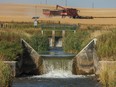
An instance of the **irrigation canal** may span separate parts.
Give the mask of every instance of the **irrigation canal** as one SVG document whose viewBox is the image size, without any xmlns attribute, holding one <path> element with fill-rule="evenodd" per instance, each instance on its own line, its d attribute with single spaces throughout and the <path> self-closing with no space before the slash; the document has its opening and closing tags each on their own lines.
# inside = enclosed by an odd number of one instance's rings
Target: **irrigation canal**
<svg viewBox="0 0 116 87">
<path fill-rule="evenodd" d="M 48 78 L 45 74 L 45 78 L 44 76 L 33 76 L 29 77 L 17 78 L 14 80 L 13 87 L 101 87 L 97 84 L 96 80 L 92 79 L 95 77 L 89 76 L 91 77 L 81 76 L 73 76 L 71 77 L 70 75 L 66 77 L 62 77 L 61 79 L 61 76 L 56 78 L 53 78 L 52 76 Z M 60 74 L 62 74 L 61 72 Z"/>
<path fill-rule="evenodd" d="M 65 53 L 60 49 L 54 48 L 56 49 L 51 49 L 51 51 L 43 54 L 46 54 L 44 55 L 43 56 L 45 68 L 44 66 L 44 73 L 46 74 L 41 75 L 27 76 L 16 78 L 14 79 L 13 83 L 13 87 L 100 87 L 95 79 L 95 76 L 93 75 L 88 76 L 80 75 L 73 75 L 71 70 L 72 68 L 72 58 L 75 56 L 71 54 L 67 54 Z"/>
</svg>

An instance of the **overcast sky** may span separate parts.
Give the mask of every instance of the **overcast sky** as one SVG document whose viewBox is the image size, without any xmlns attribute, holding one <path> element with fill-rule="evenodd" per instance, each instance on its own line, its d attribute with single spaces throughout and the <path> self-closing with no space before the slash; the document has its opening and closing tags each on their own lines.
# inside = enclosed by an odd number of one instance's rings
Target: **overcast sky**
<svg viewBox="0 0 116 87">
<path fill-rule="evenodd" d="M 5 0 L 0 0 L 0 3 L 16 3 L 31 4 L 46 4 L 46 1 L 47 1 L 47 4 L 56 5 L 56 4 L 65 6 L 66 5 L 66 1 L 67 1 L 67 6 L 80 7 L 86 8 L 84 7 L 89 8 L 93 8 L 91 7 L 98 8 L 116 8 L 116 0 Z"/>
</svg>

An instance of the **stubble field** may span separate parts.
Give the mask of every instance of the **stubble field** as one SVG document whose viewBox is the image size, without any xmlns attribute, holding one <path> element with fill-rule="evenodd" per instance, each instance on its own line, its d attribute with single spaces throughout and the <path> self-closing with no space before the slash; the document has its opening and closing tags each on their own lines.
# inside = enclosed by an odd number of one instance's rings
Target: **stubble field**
<svg viewBox="0 0 116 87">
<path fill-rule="evenodd" d="M 9 21 L 24 22 L 29 22 L 33 21 L 32 18 L 34 16 L 39 16 L 40 18 L 40 20 L 49 21 L 49 20 L 54 21 L 60 21 L 61 23 L 76 24 L 80 23 L 83 24 L 104 24 L 115 25 L 116 23 L 116 8 L 108 9 L 88 8 L 78 8 L 76 9 L 80 10 L 79 15 L 84 16 L 91 16 L 96 17 L 93 19 L 71 19 L 67 17 L 68 18 L 63 18 L 63 19 L 60 17 L 47 17 L 42 14 L 42 9 L 55 9 L 55 6 L 45 5 L 37 5 L 27 4 L 29 5 L 25 4 L 2 4 L 1 2 L 0 7 L 0 21 L 6 21 L 11 22 Z M 105 18 L 96 18 L 97 17 L 107 17 Z M 109 17 L 111 18 L 106 18 Z"/>
</svg>

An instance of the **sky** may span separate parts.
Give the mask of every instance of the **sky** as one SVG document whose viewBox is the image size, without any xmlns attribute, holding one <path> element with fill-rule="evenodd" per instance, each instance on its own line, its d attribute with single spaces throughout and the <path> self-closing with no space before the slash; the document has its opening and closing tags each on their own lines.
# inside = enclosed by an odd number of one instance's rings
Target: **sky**
<svg viewBox="0 0 116 87">
<path fill-rule="evenodd" d="M 66 6 L 66 2 L 67 2 L 67 6 L 77 7 L 86 8 L 116 8 L 116 0 L 0 0 L 0 3 L 11 3 L 26 4 L 43 4 L 56 5 L 57 4 L 62 6 Z"/>
</svg>

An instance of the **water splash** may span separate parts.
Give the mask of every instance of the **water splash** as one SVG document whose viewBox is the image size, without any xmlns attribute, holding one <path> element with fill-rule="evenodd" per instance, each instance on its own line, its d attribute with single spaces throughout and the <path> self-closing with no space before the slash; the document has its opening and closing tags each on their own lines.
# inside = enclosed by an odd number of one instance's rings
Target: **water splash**
<svg viewBox="0 0 116 87">
<path fill-rule="evenodd" d="M 65 72 L 60 70 L 56 71 L 58 70 L 54 71 L 52 71 L 46 74 L 42 75 L 38 75 L 29 77 L 30 78 L 38 79 L 39 78 L 49 78 L 47 79 L 51 78 L 50 79 L 54 78 L 58 79 L 56 78 L 60 79 L 58 78 L 67 79 L 70 78 L 68 79 L 74 78 L 72 79 L 76 78 L 80 79 L 78 78 L 84 78 L 95 77 L 94 73 L 93 75 L 74 75 L 69 72 Z"/>
<path fill-rule="evenodd" d="M 67 71 L 59 70 L 55 70 L 50 72 L 49 72 L 46 74 L 41 75 L 37 76 L 33 76 L 34 79 L 34 77 L 37 78 L 68 78 L 73 75 L 72 74 L 70 71 L 65 72 Z"/>
<path fill-rule="evenodd" d="M 72 72 L 72 58 L 45 58 L 44 61 L 44 73 L 46 74 L 34 76 L 30 77 L 33 78 L 37 78 L 35 79 L 40 78 L 85 78 L 88 76 L 82 75 L 73 75 Z"/>
<path fill-rule="evenodd" d="M 46 74 L 50 73 L 51 72 L 51 73 L 54 73 L 54 74 L 58 72 L 62 74 L 65 72 L 65 73 L 68 72 L 69 73 L 72 74 L 71 70 L 72 71 L 72 58 L 45 58 L 43 63 L 44 64 L 44 72 Z M 55 73 L 54 72 L 55 72 Z"/>
</svg>

